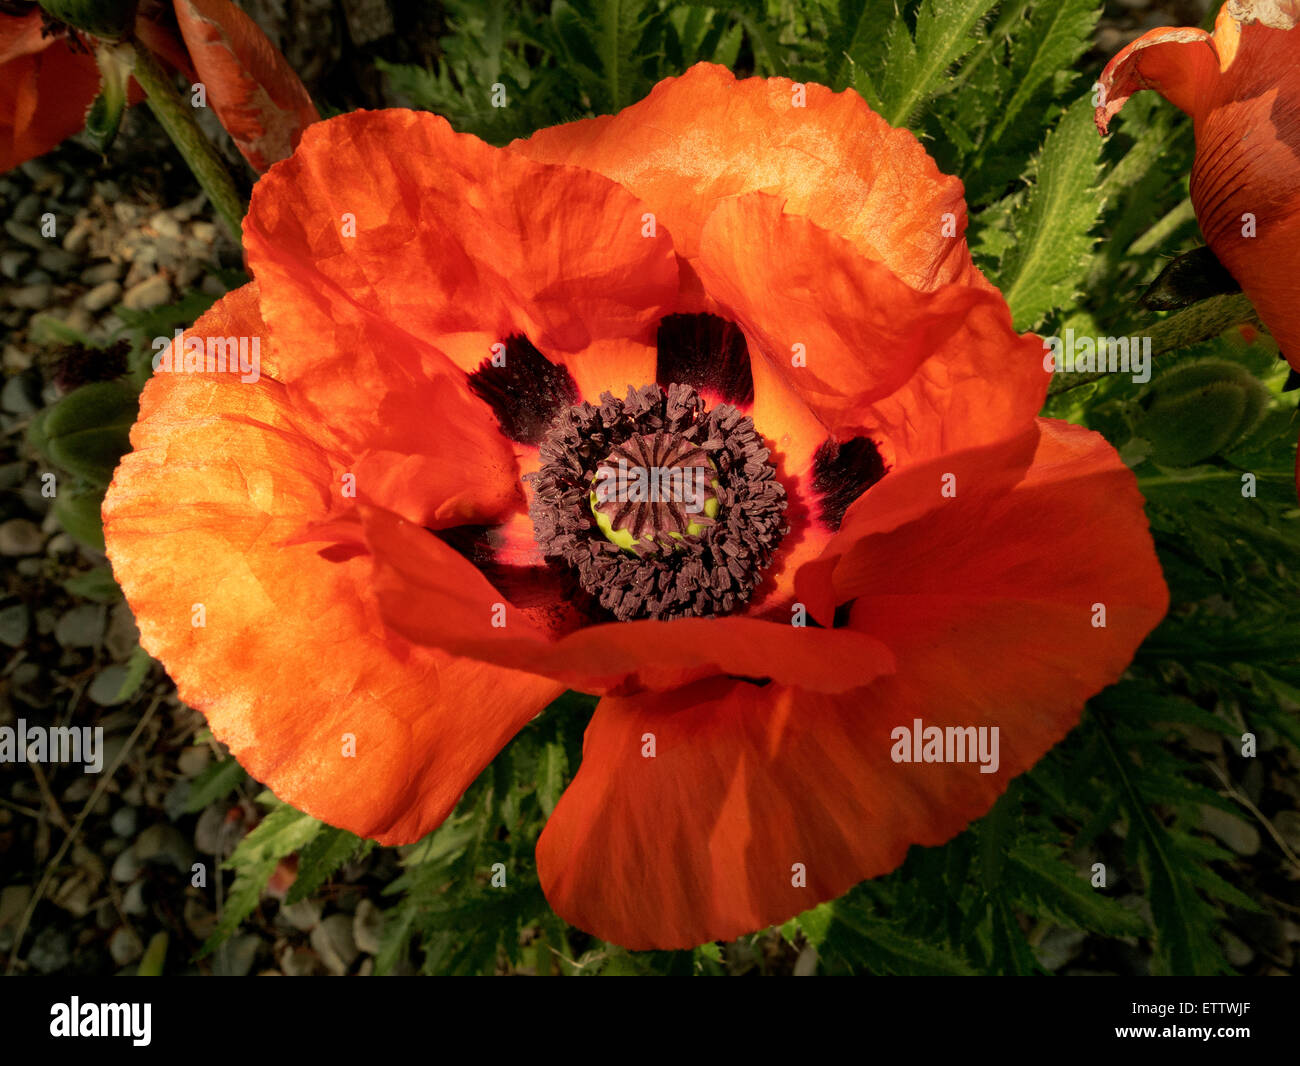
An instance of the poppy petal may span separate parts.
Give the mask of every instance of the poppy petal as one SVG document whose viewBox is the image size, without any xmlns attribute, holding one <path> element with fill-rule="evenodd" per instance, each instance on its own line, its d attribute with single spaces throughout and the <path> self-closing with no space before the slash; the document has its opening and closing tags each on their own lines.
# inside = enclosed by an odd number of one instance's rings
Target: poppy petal
<svg viewBox="0 0 1300 1066">
<path fill-rule="evenodd" d="M 483 573 L 441 539 L 390 512 L 364 505 L 360 510 L 374 563 L 373 584 L 387 624 L 413 642 L 510 668 L 543 674 L 574 688 L 592 692 L 627 691 L 640 687 L 667 689 L 718 673 L 774 680 L 832 692 L 859 686 L 891 668 L 881 642 L 849 631 L 781 624 L 741 616 L 612 622 L 593 625 L 555 639 L 486 579 Z"/>
<path fill-rule="evenodd" d="M 64 37 L 42 37 L 42 13 L 38 10 L 23 17 L 0 16 L 0 174 L 45 153 L 84 128 L 86 113 L 99 90 L 100 74 L 92 54 L 71 51 Z"/>
<path fill-rule="evenodd" d="M 691 261 L 699 254 L 702 231 L 715 205 L 726 198 L 755 191 L 766 191 L 784 200 L 788 211 L 844 236 L 865 255 L 882 262 L 911 285 L 924 289 L 977 276 L 964 237 L 966 214 L 962 182 L 943 175 L 912 133 L 892 128 L 851 89 L 837 94 L 818 84 L 798 85 L 785 78 L 738 79 L 725 67 L 700 62 L 679 77 L 662 80 L 646 98 L 619 113 L 543 129 L 528 139 L 512 142 L 510 150 L 538 161 L 579 165 L 611 177 L 642 199 L 671 233 L 680 253 Z"/>
<path fill-rule="evenodd" d="M 364 417 L 366 409 L 390 388 L 394 365 L 453 368 L 438 340 L 462 341 L 467 334 L 495 337 L 499 343 L 520 334 L 553 362 L 602 342 L 630 340 L 652 345 L 655 327 L 677 296 L 677 264 L 667 236 L 642 237 L 639 203 L 623 189 L 594 172 L 538 164 L 451 130 L 445 120 L 426 112 L 392 109 L 343 115 L 308 127 L 296 153 L 257 182 L 244 228 L 250 268 L 263 285 L 262 309 L 283 350 L 294 353 L 283 373 L 335 418 Z M 478 349 L 476 364 L 493 354 L 489 346 Z"/>
<path fill-rule="evenodd" d="M 1167 598 L 1132 475 L 1099 435 L 1045 421 L 1029 440 L 1027 471 L 1024 440 L 985 456 L 987 490 L 976 480 L 940 507 L 850 548 L 835 571 L 837 598 L 857 594 L 849 625 L 879 637 L 898 656 L 897 670 L 856 691 L 833 693 L 715 679 L 679 691 L 603 698 L 587 730 L 581 767 L 538 841 L 538 873 L 550 904 L 569 923 L 630 948 L 685 948 L 775 924 L 900 865 L 910 846 L 943 844 L 991 807 L 1011 779 L 1031 766 L 1077 723 L 1085 700 L 1120 677 L 1140 641 L 1164 613 Z M 910 762 L 929 726 L 973 744 L 964 761 Z M 895 483 L 895 506 L 931 487 Z M 1094 600 L 1110 608 L 1105 628 L 1092 625 Z M 858 516 L 871 513 L 874 488 L 857 505 Z"/>
<path fill-rule="evenodd" d="M 758 192 L 720 203 L 703 229 L 697 268 L 707 290 L 744 328 L 754 354 L 764 357 L 828 428 L 843 437 L 868 436 L 880 443 L 887 465 L 1005 432 L 1005 426 L 1030 420 L 1042 405 L 1049 377 L 1042 367 L 1042 342 L 1015 334 L 1004 299 L 996 291 L 965 284 L 944 285 L 926 293 L 914 289 L 881 263 L 865 258 L 856 246 L 802 218 L 785 213 L 779 199 Z"/>
<path fill-rule="evenodd" d="M 228 0 L 174 0 L 176 16 L 199 81 L 205 85 L 210 104 L 246 161 L 260 173 L 291 154 L 305 128 L 320 118 L 303 83 L 255 21 Z"/>
<path fill-rule="evenodd" d="M 1300 368 L 1300 281 L 1300 201 L 1295 192 L 1300 179 L 1300 64 L 1296 63 L 1297 30 L 1273 27 L 1295 24 L 1294 12 L 1278 6 L 1227 4 L 1219 12 L 1213 36 L 1198 29 L 1173 28 L 1151 31 L 1112 58 L 1099 80 L 1107 96 L 1097 111 L 1097 126 L 1105 134 L 1109 121 L 1133 92 L 1151 87 L 1193 118 L 1196 146 L 1189 191 L 1206 243 L 1241 286 L 1292 365 Z"/>
<path fill-rule="evenodd" d="M 159 373 L 145 387 L 130 452 L 118 469 L 103 508 L 107 553 L 140 627 L 142 645 L 167 668 L 184 700 L 204 712 L 214 733 L 253 775 L 287 801 L 323 821 L 390 844 L 413 842 L 442 821 L 474 777 L 527 721 L 563 689 L 555 682 L 413 646 L 383 627 L 369 582 L 370 561 L 363 553 L 332 563 L 313 544 L 289 543 L 335 507 L 338 462 L 319 429 L 294 406 L 286 386 L 265 374 L 252 383 L 227 373 Z M 195 326 L 197 334 L 256 335 L 263 329 L 254 285 L 223 297 Z"/>
</svg>

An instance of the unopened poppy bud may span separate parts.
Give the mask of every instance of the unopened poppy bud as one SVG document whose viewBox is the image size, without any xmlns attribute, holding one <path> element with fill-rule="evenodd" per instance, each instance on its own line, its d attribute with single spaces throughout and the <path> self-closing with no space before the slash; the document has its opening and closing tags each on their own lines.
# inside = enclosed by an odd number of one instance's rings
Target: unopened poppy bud
<svg viewBox="0 0 1300 1066">
<path fill-rule="evenodd" d="M 1139 401 L 1142 412 L 1136 428 L 1139 434 L 1153 445 L 1152 457 L 1158 464 L 1189 467 L 1233 445 L 1256 425 L 1266 408 L 1268 397 L 1266 390 L 1245 368 L 1224 360 L 1206 360 L 1175 368 L 1158 378 Z"/>
</svg>

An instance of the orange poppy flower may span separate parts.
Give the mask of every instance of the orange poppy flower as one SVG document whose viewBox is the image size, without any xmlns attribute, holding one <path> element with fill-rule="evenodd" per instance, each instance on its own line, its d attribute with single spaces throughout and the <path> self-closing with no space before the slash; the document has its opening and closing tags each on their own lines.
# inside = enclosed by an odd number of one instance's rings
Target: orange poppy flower
<svg viewBox="0 0 1300 1066">
<path fill-rule="evenodd" d="M 1099 81 L 1104 94 L 1095 118 L 1102 134 L 1133 92 L 1151 87 L 1193 119 L 1196 147 L 1189 192 L 1206 242 L 1250 299 L 1291 365 L 1300 370 L 1300 30 L 1295 29 L 1300 7 L 1295 0 L 1232 0 L 1220 9 L 1212 35 L 1197 28 L 1158 28 L 1135 40 L 1109 62 Z"/>
<path fill-rule="evenodd" d="M 394 110 L 348 114 L 318 124 L 256 185 L 244 235 L 253 282 L 223 298 L 160 363 L 103 509 L 108 553 L 150 650 L 254 777 L 314 816 L 390 844 L 413 841 L 439 824 L 502 745 L 566 687 L 600 694 L 580 767 L 538 843 L 538 873 L 551 904 L 567 921 L 631 948 L 688 946 L 776 923 L 899 865 L 909 846 L 951 839 L 1076 724 L 1084 700 L 1119 676 L 1168 603 L 1133 475 L 1097 433 L 1037 417 L 1048 383 L 1040 340 L 1015 334 L 1005 302 L 970 263 L 961 182 L 941 174 L 912 135 L 889 127 L 855 95 L 698 65 L 618 115 L 558 127 L 497 150 L 428 113 Z M 259 375 L 206 365 L 209 338 L 260 341 Z M 965 761 L 933 762 L 933 728 L 972 745 Z M 994 745 L 982 768 L 974 762 L 977 735 Z M 634 487 L 648 469 L 673 476 Z"/>
<path fill-rule="evenodd" d="M 168 67 L 204 84 L 209 103 L 245 158 L 259 173 L 291 153 L 304 127 L 320 118 L 303 84 L 253 20 L 228 0 L 173 0 L 180 39 L 165 25 L 163 5 L 156 0 L 145 0 L 139 7 L 132 33 L 138 45 L 156 54 Z M 93 39 L 49 18 L 35 3 L 9 1 L 0 6 L 0 173 L 50 150 L 83 128 L 87 111 L 100 90 L 100 72 L 94 56 Z M 128 98 L 134 104 L 144 97 L 133 80 Z"/>
</svg>

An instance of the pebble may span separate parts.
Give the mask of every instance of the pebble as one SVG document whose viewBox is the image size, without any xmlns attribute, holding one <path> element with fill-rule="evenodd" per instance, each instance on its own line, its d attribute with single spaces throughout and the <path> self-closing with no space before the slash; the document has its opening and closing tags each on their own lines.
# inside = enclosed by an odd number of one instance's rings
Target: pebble
<svg viewBox="0 0 1300 1066">
<path fill-rule="evenodd" d="M 73 608 L 62 615 L 55 628 L 55 638 L 62 647 L 82 648 L 96 647 L 100 642 L 106 619 L 106 613 L 102 605 L 84 604 Z"/>
<path fill-rule="evenodd" d="M 319 901 L 308 898 L 288 906 L 281 905 L 280 916 L 294 928 L 303 932 L 307 932 L 315 928 L 320 922 L 323 909 L 323 904 Z"/>
<path fill-rule="evenodd" d="M 109 942 L 109 951 L 115 963 L 122 967 L 139 959 L 143 953 L 143 945 L 140 938 L 134 931 L 124 926 L 116 929 Z"/>
<path fill-rule="evenodd" d="M 173 826 L 163 823 L 159 823 L 146 828 L 137 839 L 133 849 L 140 860 L 158 863 L 169 863 L 183 873 L 189 873 L 194 856 L 194 851 L 186 838 Z"/>
<path fill-rule="evenodd" d="M 144 899 L 145 881 L 138 880 L 131 883 L 123 895 L 123 911 L 132 917 L 143 916 L 148 912 L 148 907 Z"/>
<path fill-rule="evenodd" d="M 359 950 L 374 955 L 380 951 L 380 937 L 384 921 L 382 912 L 368 899 L 364 899 L 359 903 L 353 919 L 353 936 Z"/>
<path fill-rule="evenodd" d="M 59 247 L 49 247 L 38 255 L 38 265 L 43 269 L 57 276 L 70 272 L 77 265 L 78 257 Z"/>
<path fill-rule="evenodd" d="M 38 251 L 43 251 L 49 246 L 49 242 L 35 229 L 9 218 L 4 223 L 4 229 L 14 240 Z"/>
<path fill-rule="evenodd" d="M 30 257 L 30 252 L 23 249 L 8 249 L 0 254 L 0 274 L 12 281 L 16 281 L 23 270 L 23 266 Z"/>
<path fill-rule="evenodd" d="M 325 919 L 311 931 L 309 942 L 330 972 L 338 976 L 344 975 L 359 953 L 353 935 L 351 918 L 343 914 L 333 914 Z"/>
<path fill-rule="evenodd" d="M 29 375 L 21 374 L 7 379 L 3 388 L 0 392 L 0 408 L 7 412 L 15 414 L 31 414 L 39 409 L 40 392 L 39 385 Z"/>
<path fill-rule="evenodd" d="M 216 240 L 217 232 L 217 228 L 215 224 L 207 221 L 195 221 L 191 227 L 191 232 L 193 236 L 205 244 L 212 244 Z"/>
<path fill-rule="evenodd" d="M 1201 805 L 1201 824 L 1205 829 L 1238 855 L 1247 856 L 1252 855 L 1259 851 L 1261 841 L 1259 832 L 1253 825 L 1241 818 L 1213 806 Z"/>
<path fill-rule="evenodd" d="M 107 280 L 96 286 L 84 295 L 81 302 L 85 309 L 91 312 L 98 312 L 119 301 L 123 292 L 121 284 L 115 280 Z"/>
<path fill-rule="evenodd" d="M 138 823 L 138 809 L 131 806 L 123 806 L 114 812 L 110 821 L 110 827 L 117 836 L 124 838 L 130 838 L 134 836 Z"/>
<path fill-rule="evenodd" d="M 166 304 L 171 299 L 171 286 L 167 278 L 160 274 L 156 274 L 128 289 L 121 303 L 130 310 L 145 310 Z"/>
<path fill-rule="evenodd" d="M 113 881 L 120 883 L 128 883 L 134 881 L 142 867 L 141 861 L 135 854 L 134 849 L 127 849 L 119 855 L 113 864 L 110 875 Z"/>
<path fill-rule="evenodd" d="M 38 554 L 44 546 L 44 536 L 35 524 L 25 519 L 15 518 L 0 524 L 0 556 L 21 556 Z"/>
<path fill-rule="evenodd" d="M 62 246 L 65 251 L 77 256 L 83 255 L 89 246 L 90 238 L 93 232 L 93 223 L 88 219 L 80 219 L 68 230 L 63 239 Z"/>
<path fill-rule="evenodd" d="M 8 293 L 8 302 L 12 307 L 25 310 L 38 310 L 46 306 L 50 303 L 53 293 L 53 287 L 49 282 L 27 284 L 17 288 L 10 289 Z"/>
<path fill-rule="evenodd" d="M 82 272 L 79 278 L 83 283 L 94 286 L 106 282 L 120 279 L 124 271 L 123 265 L 116 262 L 108 261 L 93 265 Z"/>
<path fill-rule="evenodd" d="M 190 778 L 195 777 L 211 762 L 211 750 L 205 746 L 192 746 L 181 752 L 178 758 L 178 765 L 182 775 Z"/>
<path fill-rule="evenodd" d="M 29 225 L 35 221 L 41 212 L 40 197 L 35 193 L 30 193 L 22 198 L 13 209 L 11 218 L 22 224 Z"/>
<path fill-rule="evenodd" d="M 160 211 L 151 217 L 149 224 L 157 233 L 161 237 L 168 237 L 175 238 L 180 236 L 182 230 L 179 223 L 168 211 Z"/>
</svg>

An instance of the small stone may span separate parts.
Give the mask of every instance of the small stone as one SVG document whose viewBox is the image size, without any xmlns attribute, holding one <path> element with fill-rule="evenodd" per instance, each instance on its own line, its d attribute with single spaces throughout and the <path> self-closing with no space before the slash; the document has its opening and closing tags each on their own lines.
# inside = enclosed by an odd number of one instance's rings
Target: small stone
<svg viewBox="0 0 1300 1066">
<path fill-rule="evenodd" d="M 380 951 L 380 938 L 384 921 L 383 914 L 370 900 L 364 899 L 359 903 L 353 918 L 353 934 L 356 944 L 361 951 L 374 955 Z"/>
<path fill-rule="evenodd" d="M 136 831 L 138 823 L 138 810 L 131 806 L 124 806 L 115 811 L 110 820 L 110 827 L 117 836 L 128 839 L 133 837 Z"/>
<path fill-rule="evenodd" d="M 172 296 L 170 283 L 166 277 L 160 274 L 156 274 L 132 286 L 125 294 L 121 303 L 130 310 L 145 310 L 166 304 Z"/>
<path fill-rule="evenodd" d="M 66 969 L 72 961 L 70 933 L 53 926 L 47 926 L 35 935 L 26 957 L 27 963 L 40 973 L 48 975 Z"/>
<path fill-rule="evenodd" d="M 145 883 L 142 879 L 131 883 L 124 893 L 122 908 L 125 914 L 134 917 L 142 916 L 148 913 L 148 906 L 144 899 Z"/>
<path fill-rule="evenodd" d="M 124 926 L 117 929 L 111 937 L 109 943 L 109 951 L 115 963 L 120 966 L 125 966 L 139 959 L 143 953 L 143 945 L 139 937 L 134 931 Z"/>
<path fill-rule="evenodd" d="M 12 211 L 12 218 L 20 223 L 29 225 L 35 221 L 41 212 L 41 204 L 40 197 L 33 192 L 21 198 Z"/>
<path fill-rule="evenodd" d="M 40 267 L 56 276 L 60 276 L 69 273 L 77 264 L 79 258 L 59 247 L 49 247 L 38 255 L 37 262 Z"/>
<path fill-rule="evenodd" d="M 188 840 L 173 826 L 163 823 L 158 823 L 145 829 L 136 840 L 133 850 L 140 861 L 172 865 L 180 872 L 189 873 L 191 864 L 194 859 L 194 851 Z"/>
<path fill-rule="evenodd" d="M 121 263 L 106 261 L 89 267 L 81 273 L 80 279 L 83 283 L 94 286 L 106 282 L 120 279 L 124 271 L 124 267 Z"/>
<path fill-rule="evenodd" d="M 109 280 L 98 285 L 85 294 L 82 298 L 82 304 L 89 312 L 98 312 L 119 301 L 122 295 L 122 286 L 117 280 Z"/>
<path fill-rule="evenodd" d="M 93 225 L 89 219 L 80 219 L 71 227 L 65 235 L 62 244 L 64 250 L 76 256 L 83 255 L 88 247 L 90 238 L 93 232 Z"/>
<path fill-rule="evenodd" d="M 65 533 L 58 533 L 46 544 L 46 554 L 52 556 L 70 554 L 77 551 L 77 544 L 71 536 Z"/>
<path fill-rule="evenodd" d="M 149 224 L 157 233 L 161 237 L 179 237 L 181 233 L 181 228 L 177 220 L 169 212 L 161 211 L 151 217 Z"/>
<path fill-rule="evenodd" d="M 135 854 L 134 849 L 127 849 L 120 854 L 114 862 L 110 874 L 113 881 L 123 884 L 133 882 L 140 872 L 142 865 L 140 860 Z"/>
<path fill-rule="evenodd" d="M 215 224 L 207 221 L 195 221 L 191 227 L 191 232 L 193 236 L 205 244 L 212 244 L 215 240 L 218 232 Z"/>
<path fill-rule="evenodd" d="M 191 778 L 196 777 L 211 762 L 211 750 L 205 746 L 193 746 L 182 751 L 178 758 L 178 763 L 181 774 L 186 777 Z"/>
<path fill-rule="evenodd" d="M 93 680 L 87 692 L 88 697 L 99 706 L 112 706 L 120 702 L 118 697 L 127 675 L 126 667 L 121 664 L 113 664 L 101 670 Z"/>
<path fill-rule="evenodd" d="M 230 976 L 241 977 L 247 975 L 251 970 L 261 942 L 258 936 L 251 934 L 242 934 L 227 941 L 220 946 L 215 953 L 214 962 L 214 971 L 220 976 Z"/>
<path fill-rule="evenodd" d="M 330 972 L 338 976 L 345 974 L 359 953 L 353 936 L 351 918 L 343 914 L 333 914 L 325 919 L 312 930 L 309 940 L 312 947 Z"/>
<path fill-rule="evenodd" d="M 10 647 L 19 647 L 25 642 L 30 625 L 30 615 L 26 606 L 20 602 L 0 609 L 0 642 Z"/>
<path fill-rule="evenodd" d="M 22 273 L 24 265 L 30 258 L 31 253 L 22 249 L 8 249 L 0 254 L 0 274 L 11 281 L 16 281 Z"/>
<path fill-rule="evenodd" d="M 112 204 L 121 198 L 121 190 L 119 185 L 115 181 L 111 180 L 94 181 L 94 191 L 105 203 Z"/>
<path fill-rule="evenodd" d="M 62 615 L 55 629 L 55 638 L 64 647 L 94 647 L 98 645 L 103 633 L 106 613 L 102 605 L 84 604 L 73 608 Z"/>
<path fill-rule="evenodd" d="M 282 951 L 279 959 L 280 967 L 284 974 L 288 976 L 319 976 L 324 975 L 325 969 L 316 953 L 306 948 L 286 945 Z"/>
<path fill-rule="evenodd" d="M 1209 832 L 1238 855 L 1247 856 L 1257 853 L 1260 847 L 1260 835 L 1253 825 L 1241 818 L 1215 807 L 1202 805 L 1200 810 L 1202 827 Z"/>
<path fill-rule="evenodd" d="M 39 409 L 41 397 L 39 383 L 32 375 L 21 374 L 9 378 L 0 392 L 0 406 L 4 411 L 15 414 L 32 414 Z"/>
<path fill-rule="evenodd" d="M 39 528 L 29 520 L 18 518 L 0 524 L 0 556 L 18 556 L 33 555 L 42 551 L 45 539 Z"/>
<path fill-rule="evenodd" d="M 23 310 L 40 310 L 49 304 L 53 295 L 53 286 L 47 282 L 28 284 L 10 289 L 8 293 L 8 302 L 12 307 Z"/>
<path fill-rule="evenodd" d="M 49 246 L 49 242 L 41 235 L 39 231 L 12 219 L 4 221 L 4 229 L 12 238 L 22 244 L 39 251 L 43 251 Z"/>
<path fill-rule="evenodd" d="M 295 929 L 303 932 L 307 932 L 315 928 L 320 922 L 324 904 L 318 901 L 310 899 L 303 899 L 296 903 L 288 906 L 281 905 L 280 916 Z"/>
</svg>

